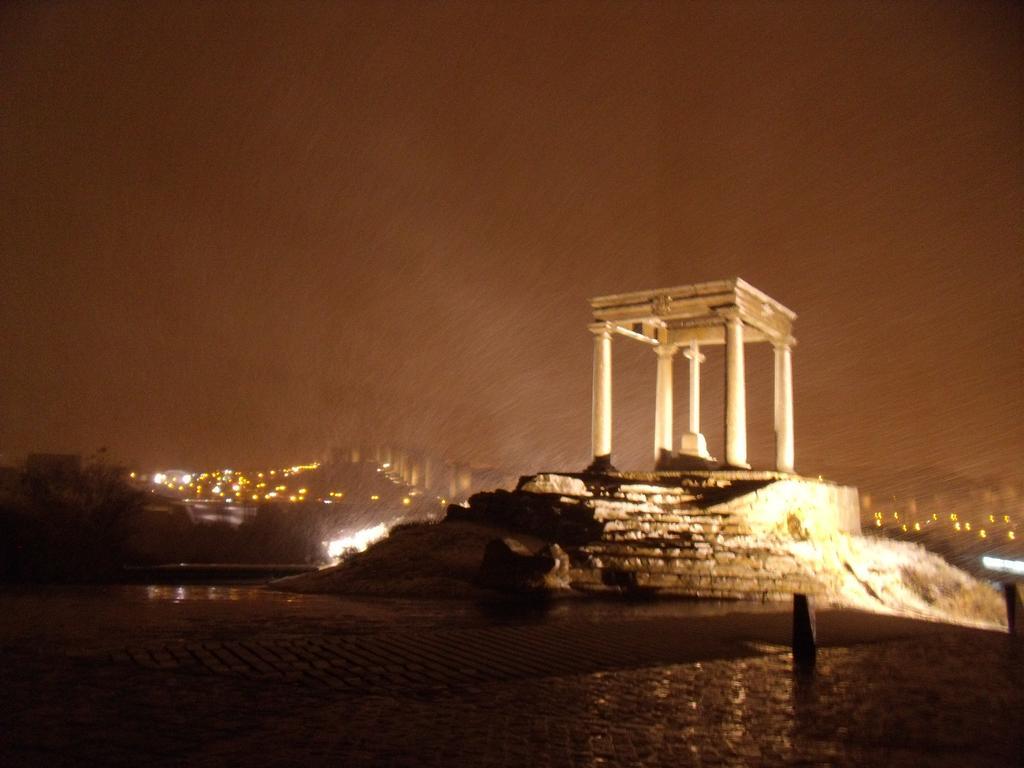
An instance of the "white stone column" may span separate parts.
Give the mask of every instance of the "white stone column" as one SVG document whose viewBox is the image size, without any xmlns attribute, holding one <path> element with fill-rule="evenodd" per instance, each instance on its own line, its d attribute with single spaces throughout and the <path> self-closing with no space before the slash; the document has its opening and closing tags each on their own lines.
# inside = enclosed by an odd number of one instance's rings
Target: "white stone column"
<svg viewBox="0 0 1024 768">
<path fill-rule="evenodd" d="M 658 357 L 657 364 L 655 426 L 655 444 L 654 448 L 655 462 L 659 461 L 662 457 L 671 455 L 673 443 L 673 361 L 676 350 L 675 346 L 660 345 L 654 349 Z"/>
<path fill-rule="evenodd" d="M 606 469 L 611 467 L 612 420 L 612 326 L 606 322 L 589 326 L 594 335 L 593 396 L 592 442 L 593 470 Z"/>
<path fill-rule="evenodd" d="M 787 342 L 774 346 L 774 373 L 775 377 L 774 394 L 774 416 L 776 443 L 776 468 L 783 472 L 794 472 L 794 430 L 791 347 Z"/>
<path fill-rule="evenodd" d="M 696 434 L 700 433 L 700 364 L 705 361 L 705 356 L 699 352 L 699 345 L 695 341 L 690 343 L 689 349 L 684 352 L 684 356 L 689 359 L 689 432 Z"/>
<path fill-rule="evenodd" d="M 699 352 L 699 344 L 693 340 L 683 355 L 689 360 L 689 418 L 688 431 L 682 435 L 680 446 L 681 453 L 702 458 L 710 458 L 707 450 L 706 441 L 700 430 L 700 364 L 705 360 L 705 356 Z"/>
<path fill-rule="evenodd" d="M 739 317 L 734 315 L 727 317 L 725 334 L 726 348 L 726 392 L 725 415 L 725 461 L 728 466 L 748 467 L 747 458 L 745 389 L 743 325 Z"/>
</svg>

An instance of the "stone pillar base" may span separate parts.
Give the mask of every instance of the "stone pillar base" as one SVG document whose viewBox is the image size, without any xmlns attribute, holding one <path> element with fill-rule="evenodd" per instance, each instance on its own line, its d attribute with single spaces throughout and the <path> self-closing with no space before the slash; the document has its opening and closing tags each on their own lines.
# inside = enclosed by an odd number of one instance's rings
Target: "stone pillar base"
<svg viewBox="0 0 1024 768">
<path fill-rule="evenodd" d="M 748 463 L 737 463 L 723 463 L 719 465 L 719 469 L 726 470 L 752 470 L 752 465 Z"/>
<path fill-rule="evenodd" d="M 672 469 L 675 456 L 670 450 L 663 449 L 659 449 L 654 466 L 655 471 L 668 470 Z"/>
<path fill-rule="evenodd" d="M 609 455 L 595 456 L 592 463 L 583 471 L 587 473 L 599 474 L 617 471 L 611 462 L 611 456 Z"/>
<path fill-rule="evenodd" d="M 686 432 L 682 434 L 680 446 L 680 453 L 691 456 L 695 456 L 707 459 L 711 458 L 707 448 L 705 436 L 698 432 Z"/>
</svg>

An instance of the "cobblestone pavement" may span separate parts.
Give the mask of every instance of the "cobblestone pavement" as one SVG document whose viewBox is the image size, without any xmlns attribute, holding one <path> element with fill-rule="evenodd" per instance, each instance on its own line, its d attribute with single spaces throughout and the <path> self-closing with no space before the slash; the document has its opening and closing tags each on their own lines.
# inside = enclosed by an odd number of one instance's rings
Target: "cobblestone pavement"
<svg viewBox="0 0 1024 768">
<path fill-rule="evenodd" d="M 814 674 L 795 673 L 784 643 L 788 616 L 778 612 L 712 615 L 660 608 L 624 618 L 614 606 L 548 620 L 484 617 L 454 605 L 402 607 L 398 619 L 380 607 L 313 601 L 290 605 L 252 601 L 249 611 L 164 602 L 137 633 L 121 633 L 116 605 L 90 612 L 108 633 L 78 614 L 76 624 L 16 630 L 30 604 L 6 601 L 0 593 L 0 610 L 18 607 L 0 634 L 5 650 L 0 668 L 0 765 L 307 765 L 330 761 L 344 766 L 927 765 L 1024 765 L 1024 645 L 1004 635 L 836 612 L 819 614 L 819 631 L 834 644 L 821 650 Z M 330 624 L 331 608 L 360 620 Z M 319 616 L 327 631 L 297 617 Z M 267 620 L 254 628 L 250 617 L 263 612 Z M 367 627 L 367 611 L 379 611 Z"/>
</svg>

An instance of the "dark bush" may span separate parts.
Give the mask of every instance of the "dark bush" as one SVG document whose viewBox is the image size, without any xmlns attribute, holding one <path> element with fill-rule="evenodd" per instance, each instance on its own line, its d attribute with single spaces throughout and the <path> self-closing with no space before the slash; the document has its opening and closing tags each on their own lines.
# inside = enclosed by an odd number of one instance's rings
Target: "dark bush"
<svg viewBox="0 0 1024 768">
<path fill-rule="evenodd" d="M 141 508 L 142 496 L 125 481 L 122 470 L 97 459 L 79 467 L 36 468 L 24 471 L 16 488 L 0 505 L 0 577 L 6 581 L 104 581 L 118 577 L 124 562 L 131 520 Z"/>
</svg>

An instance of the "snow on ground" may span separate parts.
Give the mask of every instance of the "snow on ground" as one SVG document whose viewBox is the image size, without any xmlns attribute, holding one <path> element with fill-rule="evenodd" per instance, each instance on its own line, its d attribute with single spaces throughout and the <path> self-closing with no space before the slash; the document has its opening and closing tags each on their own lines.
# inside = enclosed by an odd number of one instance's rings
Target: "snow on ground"
<svg viewBox="0 0 1024 768">
<path fill-rule="evenodd" d="M 587 488 L 583 480 L 558 474 L 539 474 L 524 484 L 521 490 L 526 492 L 543 494 L 547 493 L 571 496 L 592 496 L 591 492 Z"/>
<path fill-rule="evenodd" d="M 827 599 L 837 605 L 988 628 L 1002 628 L 1006 626 L 1005 611 L 1001 595 L 989 584 L 979 580 L 917 544 L 876 538 L 837 533 L 800 541 L 783 542 L 785 548 L 817 576 L 825 589 Z"/>
</svg>

